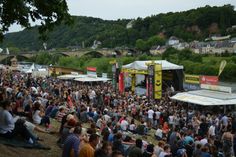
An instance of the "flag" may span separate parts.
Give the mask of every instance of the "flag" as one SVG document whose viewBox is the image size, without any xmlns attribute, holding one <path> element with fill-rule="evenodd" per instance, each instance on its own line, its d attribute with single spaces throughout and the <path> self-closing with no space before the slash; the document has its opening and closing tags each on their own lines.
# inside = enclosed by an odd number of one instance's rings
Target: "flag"
<svg viewBox="0 0 236 157">
<path fill-rule="evenodd" d="M 226 60 L 222 60 L 220 65 L 219 70 L 218 76 L 220 76 L 220 75 L 223 71 L 227 63 Z"/>
<path fill-rule="evenodd" d="M 120 94 L 124 93 L 124 74 L 122 71 L 119 75 L 119 90 Z"/>
</svg>

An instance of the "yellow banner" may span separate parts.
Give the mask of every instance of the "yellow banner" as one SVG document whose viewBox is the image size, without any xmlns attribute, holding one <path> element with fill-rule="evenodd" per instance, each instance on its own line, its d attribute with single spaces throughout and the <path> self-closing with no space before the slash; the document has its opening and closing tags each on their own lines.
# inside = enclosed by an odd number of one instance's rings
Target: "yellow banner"
<svg viewBox="0 0 236 157">
<path fill-rule="evenodd" d="M 162 95 L 162 68 L 161 64 L 155 64 L 155 68 L 154 83 L 155 81 L 154 88 L 154 99 L 161 99 Z"/>
<path fill-rule="evenodd" d="M 135 91 L 136 81 L 136 76 L 137 75 L 133 74 L 131 76 L 131 91 L 134 92 Z"/>
<path fill-rule="evenodd" d="M 185 83 L 199 84 L 200 84 L 200 76 L 198 75 L 187 75 L 186 73 L 185 78 Z"/>
<path fill-rule="evenodd" d="M 147 71 L 146 70 L 142 70 L 130 69 L 122 68 L 122 70 L 120 71 L 132 74 L 143 74 L 143 75 L 147 74 Z"/>
</svg>

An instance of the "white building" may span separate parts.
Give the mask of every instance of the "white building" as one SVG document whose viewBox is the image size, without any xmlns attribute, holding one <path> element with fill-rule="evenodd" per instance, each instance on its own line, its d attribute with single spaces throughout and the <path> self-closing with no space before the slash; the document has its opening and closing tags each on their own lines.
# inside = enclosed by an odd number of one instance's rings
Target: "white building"
<svg viewBox="0 0 236 157">
<path fill-rule="evenodd" d="M 171 46 L 179 44 L 180 42 L 178 38 L 174 36 L 171 36 L 167 42 L 167 45 Z"/>
</svg>

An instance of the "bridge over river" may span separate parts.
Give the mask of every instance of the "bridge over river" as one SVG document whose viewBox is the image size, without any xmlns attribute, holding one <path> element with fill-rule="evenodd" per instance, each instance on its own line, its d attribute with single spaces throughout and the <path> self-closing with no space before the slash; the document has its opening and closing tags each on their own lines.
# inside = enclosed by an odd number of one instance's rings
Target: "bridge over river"
<svg viewBox="0 0 236 157">
<path fill-rule="evenodd" d="M 124 56 L 128 54 L 130 52 L 135 52 L 135 50 L 129 49 L 118 49 L 120 50 L 114 49 L 98 49 L 94 50 L 90 49 L 80 49 L 82 50 L 74 51 L 56 52 L 46 52 L 45 50 L 45 53 L 56 54 L 60 54 L 58 55 L 65 56 L 80 57 L 86 55 L 90 55 L 95 57 L 110 56 L 114 55 L 115 54 L 120 56 Z M 15 56 L 16 56 L 19 61 L 23 61 L 24 60 L 29 59 L 34 56 L 40 53 L 41 52 L 36 52 L 32 53 L 21 53 L 14 55 L 0 54 L 0 63 L 5 63 L 7 59 L 8 60 L 9 60 Z"/>
</svg>

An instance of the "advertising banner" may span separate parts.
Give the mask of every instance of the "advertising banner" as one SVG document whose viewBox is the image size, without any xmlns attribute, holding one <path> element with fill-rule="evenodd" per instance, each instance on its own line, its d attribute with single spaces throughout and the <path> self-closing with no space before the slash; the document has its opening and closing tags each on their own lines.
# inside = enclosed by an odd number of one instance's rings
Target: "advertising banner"
<svg viewBox="0 0 236 157">
<path fill-rule="evenodd" d="M 96 67 L 87 67 L 87 71 L 89 71 L 96 72 Z"/>
<path fill-rule="evenodd" d="M 193 90 L 197 90 L 201 89 L 200 86 L 200 84 L 192 84 L 184 83 L 183 85 L 184 89 L 189 91 Z"/>
<path fill-rule="evenodd" d="M 87 75 L 92 76 L 93 76 L 97 77 L 96 68 L 97 67 L 87 67 Z"/>
<path fill-rule="evenodd" d="M 218 80 L 219 82 L 218 76 L 200 76 L 200 84 L 207 84 L 214 85 L 218 85 Z"/>
<path fill-rule="evenodd" d="M 136 75 L 135 74 L 131 74 L 131 91 L 134 92 L 135 91 L 136 81 Z"/>
<path fill-rule="evenodd" d="M 162 65 L 160 64 L 155 64 L 154 67 L 155 65 L 154 71 L 155 69 L 154 78 L 154 99 L 161 99 L 162 95 Z"/>
<path fill-rule="evenodd" d="M 232 88 L 230 87 L 223 86 L 213 85 L 205 84 L 201 84 L 201 88 L 204 89 L 212 90 L 217 91 L 225 92 L 230 93 L 232 93 Z"/>
<path fill-rule="evenodd" d="M 187 75 L 186 73 L 185 78 L 185 83 L 199 84 L 200 84 L 200 76 L 198 75 Z"/>
<path fill-rule="evenodd" d="M 154 80 L 154 65 L 149 65 L 148 68 L 148 90 L 147 88 L 148 93 L 148 97 L 149 99 L 153 99 L 154 97 L 152 96 L 154 96 L 153 92 L 154 94 L 153 86 L 154 88 L 153 84 Z"/>
</svg>

